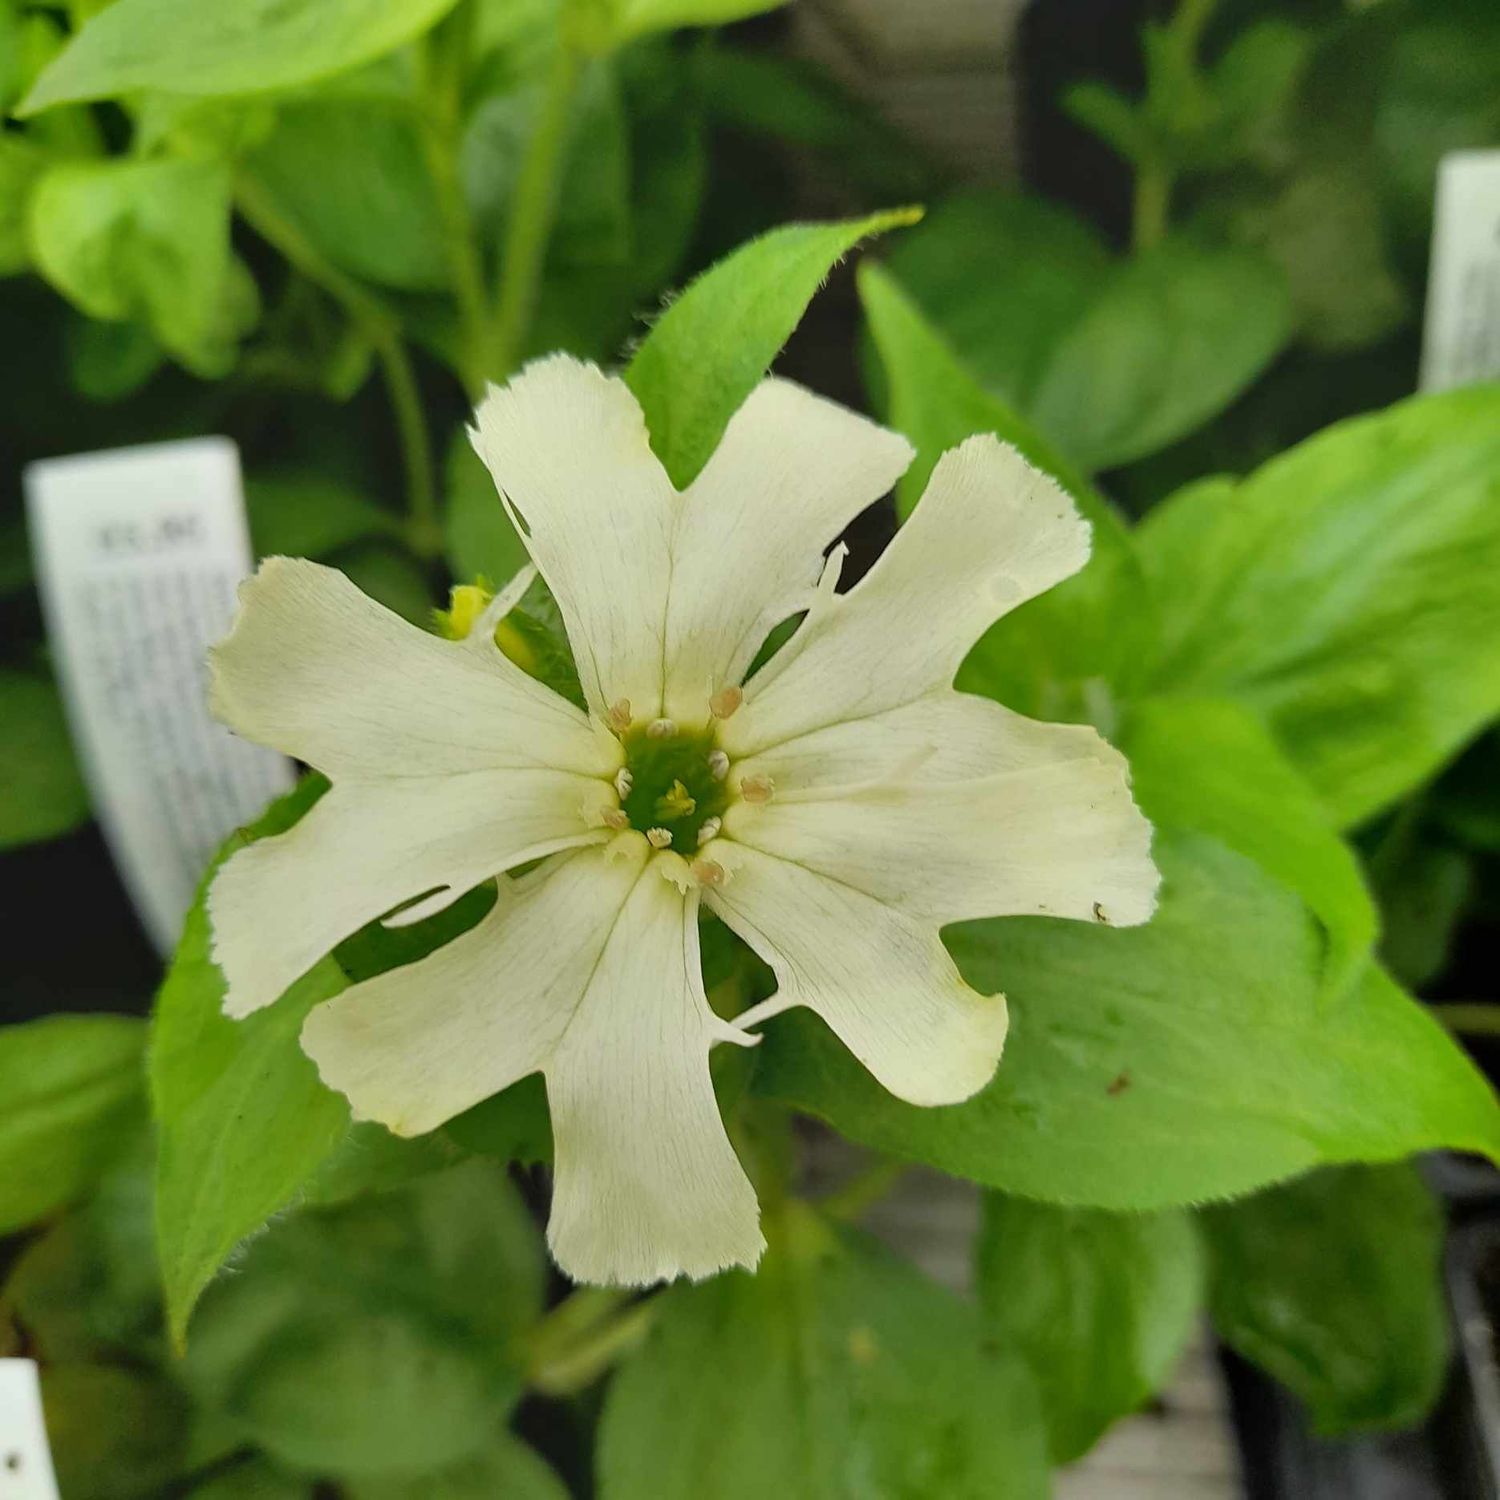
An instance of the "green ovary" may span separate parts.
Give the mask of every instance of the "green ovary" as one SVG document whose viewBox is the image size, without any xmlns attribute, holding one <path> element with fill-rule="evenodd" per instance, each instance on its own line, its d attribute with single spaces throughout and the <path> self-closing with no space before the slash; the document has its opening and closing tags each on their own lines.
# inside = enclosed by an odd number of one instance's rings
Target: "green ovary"
<svg viewBox="0 0 1500 1500">
<path fill-rule="evenodd" d="M 729 803 L 727 781 L 715 778 L 708 762 L 718 747 L 713 729 L 679 730 L 667 737 L 652 738 L 641 723 L 633 726 L 621 737 L 633 785 L 621 805 L 632 827 L 642 832 L 661 827 L 672 835 L 671 848 L 690 859 L 699 845 L 699 831 L 709 819 L 721 816 Z"/>
</svg>

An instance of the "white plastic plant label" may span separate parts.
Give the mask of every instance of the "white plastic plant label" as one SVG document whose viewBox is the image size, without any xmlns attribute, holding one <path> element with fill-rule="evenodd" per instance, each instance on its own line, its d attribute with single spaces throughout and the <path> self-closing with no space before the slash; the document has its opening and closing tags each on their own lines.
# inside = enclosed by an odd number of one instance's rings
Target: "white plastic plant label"
<svg viewBox="0 0 1500 1500">
<path fill-rule="evenodd" d="M 1420 384 L 1423 391 L 1439 391 L 1500 377 L 1500 149 L 1453 152 L 1444 157 L 1439 170 Z"/>
<path fill-rule="evenodd" d="M 44 1422 L 37 1368 L 33 1361 L 22 1359 L 0 1359 L 0 1500 L 59 1500 Z"/>
<path fill-rule="evenodd" d="M 206 438 L 38 462 L 26 471 L 28 519 L 48 634 L 75 744 L 99 819 L 123 880 L 151 939 L 164 954 L 171 952 L 207 862 L 223 839 L 292 784 L 292 766 L 282 757 L 236 739 L 211 719 L 206 703 L 206 650 L 230 628 L 237 586 L 253 566 L 236 448 L 228 439 Z"/>
</svg>

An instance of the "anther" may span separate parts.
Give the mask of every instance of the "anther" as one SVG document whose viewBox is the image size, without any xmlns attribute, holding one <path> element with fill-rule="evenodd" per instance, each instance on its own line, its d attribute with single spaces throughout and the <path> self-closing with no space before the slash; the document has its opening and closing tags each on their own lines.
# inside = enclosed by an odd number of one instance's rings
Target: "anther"
<svg viewBox="0 0 1500 1500">
<path fill-rule="evenodd" d="M 677 732 L 677 724 L 669 718 L 659 718 L 648 724 L 646 732 L 649 737 L 655 739 L 663 739 L 675 736 Z"/>
<path fill-rule="evenodd" d="M 775 788 L 771 778 L 763 775 L 755 775 L 742 779 L 739 786 L 740 795 L 746 802 L 754 804 L 766 803 L 772 798 Z"/>
<path fill-rule="evenodd" d="M 710 711 L 714 718 L 722 720 L 728 719 L 742 704 L 744 695 L 741 687 L 731 685 L 721 689 L 712 695 L 709 701 Z"/>
<path fill-rule="evenodd" d="M 710 772 L 714 779 L 720 781 L 724 780 L 728 773 L 730 762 L 728 755 L 722 750 L 714 750 L 708 757 L 707 764 Z"/>
<path fill-rule="evenodd" d="M 623 830 L 630 827 L 629 817 L 622 808 L 611 808 L 604 811 L 601 816 L 605 826 L 617 830 Z"/>
<path fill-rule="evenodd" d="M 705 820 L 698 830 L 697 842 L 700 847 L 707 843 L 718 835 L 722 826 L 722 820 L 716 816 Z"/>
<path fill-rule="evenodd" d="M 628 768 L 622 767 L 617 772 L 614 779 L 614 786 L 619 797 L 623 800 L 629 796 L 633 786 L 633 774 Z"/>
<path fill-rule="evenodd" d="M 655 806 L 656 814 L 666 822 L 690 816 L 696 811 L 696 802 L 681 780 L 674 780 L 670 790 L 658 799 Z"/>
<path fill-rule="evenodd" d="M 621 698 L 608 707 L 605 717 L 608 728 L 617 733 L 622 733 L 629 729 L 632 719 L 631 702 L 626 698 Z"/>
<path fill-rule="evenodd" d="M 654 848 L 659 850 L 669 848 L 672 843 L 672 833 L 667 829 L 656 826 L 647 831 L 646 836 L 648 843 Z"/>
<path fill-rule="evenodd" d="M 701 885 L 712 887 L 722 886 L 726 878 L 726 873 L 723 867 L 715 861 L 701 858 L 693 861 L 691 868 L 692 874 Z"/>
</svg>

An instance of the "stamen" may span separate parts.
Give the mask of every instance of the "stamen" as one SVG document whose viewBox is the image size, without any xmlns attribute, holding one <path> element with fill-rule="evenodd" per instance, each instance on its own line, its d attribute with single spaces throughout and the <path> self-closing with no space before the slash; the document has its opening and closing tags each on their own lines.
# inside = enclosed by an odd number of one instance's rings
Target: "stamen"
<svg viewBox="0 0 1500 1500">
<path fill-rule="evenodd" d="M 617 734 L 628 730 L 632 721 L 631 702 L 626 698 L 620 698 L 608 708 L 605 716 L 608 727 Z"/>
<path fill-rule="evenodd" d="M 670 831 L 661 827 L 653 827 L 647 831 L 646 836 L 648 843 L 654 848 L 659 850 L 669 848 L 672 843 L 672 835 Z"/>
<path fill-rule="evenodd" d="M 728 719 L 742 704 L 744 695 L 741 687 L 730 685 L 713 694 L 709 701 L 710 711 L 714 718 L 722 720 Z"/>
<path fill-rule="evenodd" d="M 730 762 L 728 755 L 722 750 L 715 750 L 708 757 L 707 762 L 709 770 L 714 779 L 720 781 L 724 780 L 728 773 Z"/>
<path fill-rule="evenodd" d="M 602 820 L 605 826 L 618 830 L 623 830 L 630 827 L 629 817 L 622 808 L 612 808 L 605 810 L 602 814 Z"/>
<path fill-rule="evenodd" d="M 693 861 L 691 869 L 693 875 L 701 885 L 712 887 L 722 886 L 727 878 L 723 866 L 714 861 L 700 858 Z"/>
<path fill-rule="evenodd" d="M 632 772 L 627 767 L 621 767 L 617 772 L 613 782 L 618 795 L 623 800 L 628 797 L 632 789 L 634 780 Z"/>
<path fill-rule="evenodd" d="M 696 811 L 697 803 L 681 780 L 674 780 L 669 791 L 657 800 L 655 807 L 658 817 L 665 822 L 691 816 Z"/>
<path fill-rule="evenodd" d="M 739 788 L 741 797 L 748 803 L 759 804 L 769 802 L 774 794 L 774 783 L 770 777 L 762 775 L 755 775 L 742 779 Z"/>
<path fill-rule="evenodd" d="M 717 816 L 706 819 L 699 829 L 697 836 L 697 842 L 700 848 L 719 834 L 722 826 L 722 820 Z"/>
<path fill-rule="evenodd" d="M 648 724 L 646 732 L 649 737 L 655 739 L 663 739 L 672 737 L 676 735 L 678 727 L 674 720 L 667 718 L 659 718 Z"/>
</svg>

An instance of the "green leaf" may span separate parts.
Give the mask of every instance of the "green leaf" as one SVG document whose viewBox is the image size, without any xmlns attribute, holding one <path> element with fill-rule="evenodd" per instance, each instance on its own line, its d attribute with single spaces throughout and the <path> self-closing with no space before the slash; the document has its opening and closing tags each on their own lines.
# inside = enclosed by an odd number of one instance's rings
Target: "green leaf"
<svg viewBox="0 0 1500 1500">
<path fill-rule="evenodd" d="M 257 556 L 284 555 L 317 558 L 364 538 L 399 535 L 400 520 L 345 484 L 318 475 L 290 473 L 249 478 L 246 483 L 246 499 L 253 546 Z"/>
<path fill-rule="evenodd" d="M 341 551 L 330 561 L 363 591 L 410 622 L 424 628 L 431 626 L 436 600 L 428 575 L 406 550 L 392 542 L 365 540 Z"/>
<path fill-rule="evenodd" d="M 1191 1215 L 1179 1209 L 1138 1215 L 1059 1207 L 988 1193 L 977 1251 L 977 1285 L 987 1328 L 1000 1346 L 1024 1355 L 1040 1387 L 1053 1464 L 1066 1464 L 1086 1452 L 1115 1420 L 1139 1408 L 1168 1381 L 1197 1326 L 1205 1291 L 1201 1247 Z"/>
<path fill-rule="evenodd" d="M 64 337 L 69 379 L 74 389 L 89 400 L 105 403 L 117 401 L 135 393 L 161 368 L 166 356 L 150 329 L 140 322 L 99 321 L 82 315 L 71 316 L 65 326 Z"/>
<path fill-rule="evenodd" d="M 854 220 L 783 226 L 749 242 L 699 276 L 658 319 L 624 374 L 643 409 L 652 445 L 679 489 L 690 482 L 715 448 L 729 420 L 765 373 L 831 269 L 863 239 L 917 221 L 919 210 L 898 209 Z"/>
<path fill-rule="evenodd" d="M 885 258 L 890 273 L 905 288 L 957 356 L 989 392 L 1018 411 L 1024 410 L 1055 347 L 1069 326 L 1108 283 L 1113 267 L 1103 244 L 1086 224 L 1057 205 L 996 189 L 975 190 L 943 202 L 897 242 Z M 869 293 L 861 286 L 868 316 L 874 317 Z"/>
<path fill-rule="evenodd" d="M 858 286 L 889 393 L 889 421 L 912 441 L 918 456 L 897 487 L 897 513 L 909 515 L 940 455 L 975 432 L 991 432 L 1011 443 L 1070 492 L 1093 527 L 1093 557 L 1083 573 L 1006 617 L 975 646 L 959 685 L 995 696 L 1016 709 L 1054 717 L 1079 706 L 1061 699 L 1062 686 L 1097 676 L 1120 681 L 1136 669 L 1148 638 L 1142 577 L 1123 524 L 1090 482 L 1015 413 L 977 383 L 890 275 L 869 261 L 859 268 Z"/>
<path fill-rule="evenodd" d="M 1015 1361 L 985 1342 L 967 1305 L 861 1236 L 837 1234 L 796 1204 L 756 1276 L 734 1271 L 695 1286 L 678 1283 L 659 1294 L 648 1341 L 621 1364 L 608 1388 L 597 1459 L 600 1500 L 759 1500 L 779 1494 L 803 1500 L 855 1500 L 855 1496 L 1004 1496 L 1009 1500 L 1047 1495 L 1048 1475 L 1035 1393 Z"/>
<path fill-rule="evenodd" d="M 1290 300 L 1281 273 L 1261 255 L 1248 250 L 1211 250 L 1186 241 L 1172 241 L 1125 262 L 1107 287 L 1059 341 L 1040 376 L 1030 408 L 1031 418 L 1079 463 L 1094 470 L 1145 457 L 1190 433 L 1223 410 L 1256 379 L 1288 341 L 1292 329 Z"/>
<path fill-rule="evenodd" d="M 858 1141 L 1024 1196 L 1075 1205 L 1145 1210 L 1235 1195 L 1323 1163 L 1389 1160 L 1442 1145 L 1500 1155 L 1500 1108 L 1485 1081 L 1438 1024 L 1373 965 L 1337 1005 L 1322 1002 L 1323 937 L 1299 900 L 1246 859 L 1208 837 L 1161 829 L 1153 852 L 1165 880 L 1159 909 L 1149 924 L 1128 930 L 1042 918 L 994 920 L 950 928 L 947 940 L 968 980 L 983 992 L 1006 991 L 1011 1005 L 1011 1033 L 994 1081 L 965 1105 L 926 1109 L 903 1105 L 886 1094 L 817 1021 L 798 1011 L 769 1022 L 754 1088 L 815 1113 Z"/>
<path fill-rule="evenodd" d="M 547 1272 L 540 1236 L 502 1167 L 475 1161 L 418 1180 L 399 1191 L 331 1210 L 307 1210 L 272 1228 L 249 1247 L 235 1271 L 206 1295 L 182 1372 L 195 1397 L 228 1419 L 240 1436 L 288 1465 L 322 1474 L 417 1475 L 479 1454 L 523 1386 L 514 1343 L 540 1312 Z"/>
<path fill-rule="evenodd" d="M 41 1371 L 41 1393 L 59 1490 L 71 1500 L 151 1500 L 167 1491 L 167 1482 L 177 1473 L 186 1441 L 189 1414 L 181 1394 L 160 1377 L 121 1366 L 60 1363 Z"/>
<path fill-rule="evenodd" d="M 31 261 L 25 235 L 25 224 L 31 191 L 46 165 L 47 155 L 21 136 L 8 133 L 0 136 L 0 277 L 13 275 L 26 269 Z"/>
<path fill-rule="evenodd" d="M 607 0 L 613 12 L 612 23 L 613 43 L 617 46 L 649 33 L 682 27 L 707 27 L 724 25 L 786 5 L 787 0 Z"/>
<path fill-rule="evenodd" d="M 324 1088 L 298 1043 L 302 1023 L 312 1006 L 347 987 L 343 973 L 332 959 L 322 960 L 275 1004 L 239 1022 L 222 1013 L 226 982 L 212 957 L 205 892 L 218 865 L 239 847 L 290 828 L 327 785 L 310 776 L 251 826 L 229 839 L 207 876 L 185 924 L 183 936 L 156 1003 L 149 1055 L 152 1101 L 158 1132 L 156 1226 L 169 1325 L 175 1343 L 184 1342 L 189 1317 L 201 1293 L 239 1244 L 295 1199 L 345 1136 L 350 1117 L 344 1099 Z"/>
<path fill-rule="evenodd" d="M 386 94 L 340 94 L 290 102 L 279 109 L 274 134 L 249 157 L 248 167 L 284 213 L 330 262 L 364 280 L 407 291 L 444 291 L 449 284 L 449 263 L 442 230 L 443 219 L 419 133 L 417 107 L 408 99 Z"/>
<path fill-rule="evenodd" d="M 187 1500 L 316 1500 L 322 1490 L 315 1480 L 290 1475 L 257 1457 L 237 1461 L 233 1467 L 216 1474 L 187 1491 Z"/>
<path fill-rule="evenodd" d="M 1439 1279 L 1444 1233 L 1442 1213 L 1414 1167 L 1400 1164 L 1379 1167 L 1349 1167 L 1321 1172 L 1234 1205 L 1208 1210 L 1202 1220 L 1210 1252 L 1212 1309 L 1217 1331 L 1233 1348 L 1280 1380 L 1306 1403 L 1319 1433 L 1336 1434 L 1362 1428 L 1414 1426 L 1427 1414 L 1441 1389 L 1449 1358 L 1448 1320 Z"/>
<path fill-rule="evenodd" d="M 528 1164 L 552 1162 L 553 1144 L 547 1099 L 542 1078 L 538 1073 L 523 1079 L 450 1120 L 444 1132 L 465 1149 L 506 1161 L 513 1160 Z"/>
<path fill-rule="evenodd" d="M 77 828 L 90 817 L 90 799 L 74 757 L 71 740 L 60 700 L 51 682 L 39 675 L 0 668 L 0 765 L 5 769 L 0 781 L 0 849 L 56 837 Z"/>
<path fill-rule="evenodd" d="M 1230 700 L 1156 697 L 1131 706 L 1124 741 L 1138 798 L 1159 823 L 1209 834 L 1255 861 L 1268 874 L 1299 895 L 1327 931 L 1326 984 L 1330 997 L 1342 992 L 1371 953 L 1379 920 L 1356 855 L 1337 833 L 1319 799 L 1254 713 Z"/>
<path fill-rule="evenodd" d="M 192 95 L 231 95 L 295 86 L 345 70 L 396 48 L 427 29 L 452 7 L 455 0 L 243 0 L 231 5 L 203 5 L 200 0 L 118 0 L 87 23 L 61 55 L 43 73 L 16 113 L 26 116 L 63 102 L 104 99 L 145 89 Z"/>
<path fill-rule="evenodd" d="M 1337 425 L 1269 463 L 1237 486 L 1221 480 L 1188 487 L 1151 514 L 1137 535 L 1161 616 L 1161 643 L 1152 678 L 1163 690 L 1230 695 L 1266 717 L 1289 755 L 1317 789 L 1341 826 L 1358 823 L 1420 783 L 1500 711 L 1500 385 L 1410 400 L 1380 413 Z"/>
<path fill-rule="evenodd" d="M 5 1102 L 0 1124 L 0 1234 L 5 1234 L 49 1215 L 85 1194 L 117 1157 L 122 1143 L 143 1117 L 143 1024 L 132 1017 L 60 1015 L 0 1029 L 0 1096 Z"/>
<path fill-rule="evenodd" d="M 485 580 L 491 588 L 501 587 L 530 562 L 529 555 L 500 498 L 494 480 L 473 449 L 465 429 L 458 430 L 450 441 L 445 462 L 446 511 L 445 516 L 445 553 L 452 576 L 462 584 Z"/>
<path fill-rule="evenodd" d="M 350 1500 L 498 1500 L 569 1500 L 569 1490 L 547 1463 L 521 1441 L 507 1434 L 477 1456 L 450 1467 L 412 1479 L 360 1479 L 343 1487 Z"/>
<path fill-rule="evenodd" d="M 230 245 L 230 176 L 224 164 L 198 160 L 62 162 L 49 168 L 38 181 L 29 204 L 28 233 L 32 257 L 40 273 L 89 317 L 114 321 L 143 320 L 166 348 L 194 372 L 207 376 L 223 375 L 233 363 L 238 340 L 254 321 L 257 295 L 247 273 L 233 260 Z"/>
</svg>

